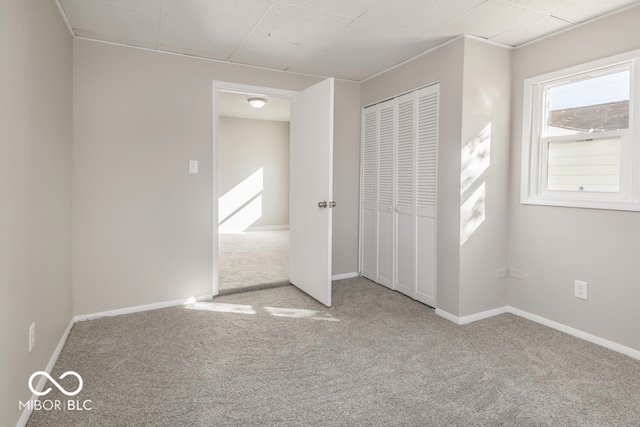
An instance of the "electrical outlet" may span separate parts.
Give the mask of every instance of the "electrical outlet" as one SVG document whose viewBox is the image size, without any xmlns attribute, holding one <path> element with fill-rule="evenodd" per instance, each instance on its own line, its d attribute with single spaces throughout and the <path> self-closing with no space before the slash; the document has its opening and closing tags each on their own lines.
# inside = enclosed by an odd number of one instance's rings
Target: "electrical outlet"
<svg viewBox="0 0 640 427">
<path fill-rule="evenodd" d="M 29 351 L 30 353 L 33 349 L 35 345 L 35 322 L 34 322 L 30 325 L 29 330 Z"/>
<path fill-rule="evenodd" d="M 576 279 L 575 284 L 575 297 L 580 298 L 586 300 L 588 299 L 588 295 L 587 290 L 588 290 L 586 282 L 578 281 Z"/>
</svg>

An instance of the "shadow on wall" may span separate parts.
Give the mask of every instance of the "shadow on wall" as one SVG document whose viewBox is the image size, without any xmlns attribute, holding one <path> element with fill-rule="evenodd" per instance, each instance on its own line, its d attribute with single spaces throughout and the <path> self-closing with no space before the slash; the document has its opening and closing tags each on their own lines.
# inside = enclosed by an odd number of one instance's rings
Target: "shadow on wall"
<svg viewBox="0 0 640 427">
<path fill-rule="evenodd" d="M 461 150 L 461 198 L 462 202 L 460 210 L 460 246 L 464 245 L 485 220 L 485 206 L 486 184 L 482 177 L 490 165 L 491 129 L 491 123 L 489 123 L 480 133 L 465 145 Z"/>
<path fill-rule="evenodd" d="M 233 188 L 220 197 L 218 201 L 218 217 L 219 233 L 226 234 L 233 234 L 242 233 L 248 229 L 251 225 L 261 218 L 263 213 L 262 198 L 262 193 L 264 189 L 264 168 L 261 167 Z"/>
</svg>

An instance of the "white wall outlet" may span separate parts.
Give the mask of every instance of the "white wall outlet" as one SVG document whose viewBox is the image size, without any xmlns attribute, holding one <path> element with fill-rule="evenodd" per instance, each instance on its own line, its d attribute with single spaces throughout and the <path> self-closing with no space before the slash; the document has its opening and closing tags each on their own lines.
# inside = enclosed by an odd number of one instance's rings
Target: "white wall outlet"
<svg viewBox="0 0 640 427">
<path fill-rule="evenodd" d="M 189 163 L 189 173 L 193 174 L 197 174 L 198 172 L 198 161 L 196 160 L 190 160 Z"/>
<path fill-rule="evenodd" d="M 587 288 L 587 282 L 577 281 L 576 279 L 575 284 L 575 297 L 580 298 L 586 300 L 588 299 Z"/>
<path fill-rule="evenodd" d="M 29 330 L 29 352 L 31 352 L 35 345 L 35 322 L 34 322 L 30 325 Z"/>
</svg>

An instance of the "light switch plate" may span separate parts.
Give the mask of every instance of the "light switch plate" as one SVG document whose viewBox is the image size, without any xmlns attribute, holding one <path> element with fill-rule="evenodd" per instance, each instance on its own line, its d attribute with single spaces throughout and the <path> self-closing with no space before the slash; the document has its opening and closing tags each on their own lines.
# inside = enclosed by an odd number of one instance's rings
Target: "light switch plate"
<svg viewBox="0 0 640 427">
<path fill-rule="evenodd" d="M 193 174 L 197 174 L 198 172 L 198 161 L 196 160 L 190 160 L 189 163 L 189 173 Z"/>
</svg>

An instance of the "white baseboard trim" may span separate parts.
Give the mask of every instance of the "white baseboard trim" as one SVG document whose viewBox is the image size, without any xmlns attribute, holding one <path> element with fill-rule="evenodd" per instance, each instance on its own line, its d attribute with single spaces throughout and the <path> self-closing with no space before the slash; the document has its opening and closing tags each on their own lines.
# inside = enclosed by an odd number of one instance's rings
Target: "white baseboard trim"
<svg viewBox="0 0 640 427">
<path fill-rule="evenodd" d="M 459 325 L 461 324 L 460 322 L 460 318 L 450 313 L 438 308 L 435 309 L 435 314 L 444 318 L 450 321 Z"/>
<path fill-rule="evenodd" d="M 73 321 L 76 322 L 95 319 L 103 317 L 115 316 L 124 314 L 128 314 L 164 308 L 209 300 L 213 298 L 214 294 L 208 294 L 200 296 L 155 303 L 124 308 L 82 315 L 78 315 L 73 318 Z"/>
<path fill-rule="evenodd" d="M 358 277 L 360 275 L 356 272 L 352 272 L 348 273 L 333 275 L 331 279 L 332 281 L 336 280 L 340 280 Z"/>
<path fill-rule="evenodd" d="M 508 306 L 504 306 L 494 309 L 493 309 L 478 313 L 461 317 L 460 320 L 462 325 L 471 323 L 477 321 L 496 316 L 508 312 Z"/>
<path fill-rule="evenodd" d="M 50 374 L 66 342 L 68 336 L 72 327 L 75 322 L 71 319 L 51 357 L 45 369 L 46 372 Z M 33 410 L 33 405 L 27 404 L 24 408 L 22 414 L 15 427 L 25 427 Z M 41 392 L 46 384 L 48 378 L 41 376 L 35 388 L 39 392 Z M 29 401 L 35 401 L 40 398 L 33 393 Z"/>
<path fill-rule="evenodd" d="M 289 224 L 285 224 L 283 225 L 259 226 L 249 227 L 245 230 L 246 232 L 259 231 L 265 231 L 284 230 L 288 230 L 289 228 Z"/>
<path fill-rule="evenodd" d="M 440 316 L 455 323 L 459 325 L 463 325 L 488 318 L 508 312 L 507 306 L 503 306 L 505 307 L 501 307 L 461 317 L 456 316 L 443 310 L 436 308 L 435 313 Z"/>
<path fill-rule="evenodd" d="M 459 317 L 440 309 L 436 308 L 435 313 L 440 316 L 459 325 L 463 325 L 505 313 L 510 313 L 565 333 L 603 347 L 607 348 L 635 359 L 640 360 L 640 351 L 606 339 L 591 334 L 531 313 L 509 306 L 505 306 L 494 309 L 466 316 Z"/>
<path fill-rule="evenodd" d="M 598 345 L 628 356 L 635 359 L 640 360 L 640 351 L 594 335 L 554 321 L 510 306 L 507 307 L 508 312 L 546 326 Z"/>
</svg>

